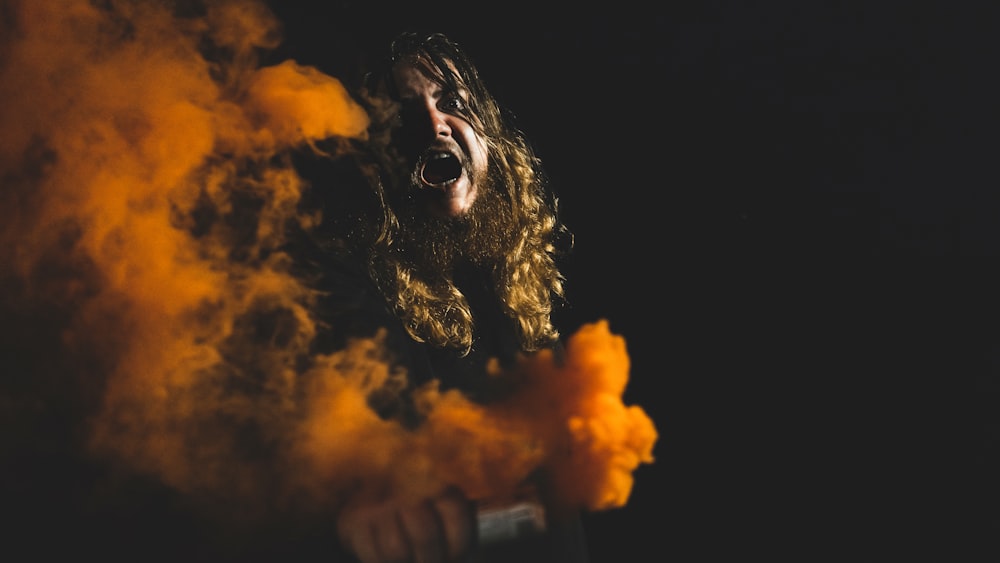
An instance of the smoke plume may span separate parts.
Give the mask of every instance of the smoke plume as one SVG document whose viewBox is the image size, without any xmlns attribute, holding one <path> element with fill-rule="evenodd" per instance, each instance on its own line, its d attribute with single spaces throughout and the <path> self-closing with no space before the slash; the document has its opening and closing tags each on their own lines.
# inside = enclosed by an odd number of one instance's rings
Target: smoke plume
<svg viewBox="0 0 1000 563">
<path fill-rule="evenodd" d="M 624 342 L 602 321 L 582 328 L 568 339 L 565 363 L 544 354 L 521 363 L 515 374 L 525 385 L 504 403 L 484 406 L 430 386 L 417 393 L 428 422 L 414 431 L 380 418 L 366 405 L 365 396 L 392 375 L 374 338 L 333 355 L 315 356 L 308 352 L 317 327 L 315 292 L 293 273 L 285 246 L 291 226 L 308 228 L 321 218 L 298 212 L 305 185 L 287 155 L 324 138 L 364 138 L 369 118 L 336 78 L 292 61 L 261 67 L 258 56 L 280 44 L 281 26 L 263 4 L 251 1 L 192 3 L 3 0 L 0 48 L 0 250 L 5 379 L 0 390 L 3 448 L 72 449 L 77 454 L 152 477 L 187 496 L 218 498 L 248 514 L 294 503 L 334 503 L 348 493 L 414 494 L 454 483 L 478 498 L 508 495 L 538 468 L 552 470 L 559 497 L 568 504 L 596 511 L 626 504 L 637 465 L 651 462 L 656 429 L 640 408 L 621 404 L 630 366 Z"/>
</svg>

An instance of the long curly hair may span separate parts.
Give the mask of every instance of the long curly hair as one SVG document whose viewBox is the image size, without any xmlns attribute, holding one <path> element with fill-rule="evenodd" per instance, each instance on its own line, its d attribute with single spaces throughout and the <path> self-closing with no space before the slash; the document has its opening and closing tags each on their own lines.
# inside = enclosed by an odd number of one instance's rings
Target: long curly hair
<svg viewBox="0 0 1000 563">
<path fill-rule="evenodd" d="M 447 249 L 427 247 L 455 243 L 408 236 L 400 210 L 406 205 L 409 174 L 390 138 L 398 113 L 391 68 L 397 61 L 414 58 L 434 68 L 449 88 L 463 87 L 469 94 L 470 122 L 485 143 L 489 154 L 487 193 L 479 199 L 491 198 L 505 211 L 479 220 L 485 222 L 502 220 L 504 224 L 494 224 L 490 241 L 483 241 L 489 250 L 477 256 L 462 256 L 487 272 L 503 311 L 512 323 L 523 351 L 534 351 L 558 341 L 559 334 L 551 319 L 554 302 L 565 300 L 563 278 L 556 260 L 572 246 L 572 235 L 558 217 L 556 198 L 551 194 L 541 162 L 510 113 L 505 111 L 487 89 L 472 61 L 459 45 L 440 33 L 420 34 L 409 32 L 400 35 L 392 42 L 389 54 L 365 75 L 360 94 L 373 120 L 368 134 L 379 173 L 373 183 L 381 204 L 381 218 L 375 225 L 367 259 L 369 273 L 414 340 L 468 353 L 474 343 L 474 319 L 468 300 L 456 284 L 453 271 L 442 271 L 433 255 Z M 471 237 L 481 224 L 473 224 L 468 231 Z M 431 261 L 413 257 L 430 255 Z"/>
</svg>

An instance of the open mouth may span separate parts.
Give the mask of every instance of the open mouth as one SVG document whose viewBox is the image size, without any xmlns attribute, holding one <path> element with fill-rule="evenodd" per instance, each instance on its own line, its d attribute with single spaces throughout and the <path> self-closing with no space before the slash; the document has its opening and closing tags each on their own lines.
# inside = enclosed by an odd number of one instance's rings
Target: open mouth
<svg viewBox="0 0 1000 563">
<path fill-rule="evenodd" d="M 462 167 L 461 163 L 457 157 L 450 153 L 444 152 L 430 154 L 424 161 L 420 173 L 420 177 L 423 182 L 429 185 L 441 185 L 449 183 L 459 178 L 462 173 Z"/>
</svg>

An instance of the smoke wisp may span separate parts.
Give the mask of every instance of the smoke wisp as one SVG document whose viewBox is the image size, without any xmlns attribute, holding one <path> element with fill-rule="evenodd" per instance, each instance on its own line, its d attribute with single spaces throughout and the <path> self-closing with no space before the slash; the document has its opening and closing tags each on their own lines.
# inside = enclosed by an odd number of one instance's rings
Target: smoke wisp
<svg viewBox="0 0 1000 563">
<path fill-rule="evenodd" d="M 361 341 L 334 355 L 311 355 L 310 345 L 317 331 L 316 293 L 294 274 L 285 246 L 291 227 L 309 228 L 322 218 L 299 211 L 305 184 L 288 155 L 329 137 L 364 138 L 369 119 L 336 78 L 291 61 L 260 67 L 259 54 L 280 44 L 281 26 L 263 4 L 251 1 L 206 2 L 203 6 L 121 0 L 103 2 L 3 0 L 0 48 L 0 179 L 0 282 L 5 342 L 0 357 L 8 366 L 0 396 L 1 446 L 8 452 L 31 450 L 39 459 L 58 449 L 154 478 L 191 499 L 208 499 L 240 515 L 336 503 L 346 494 L 417 494 L 450 482 L 481 498 L 510 494 L 538 469 L 550 469 L 561 501 L 594 511 L 625 505 L 636 466 L 651 462 L 657 431 L 641 408 L 621 403 L 630 365 L 624 342 L 601 320 L 569 337 L 564 364 L 544 354 L 521 363 L 515 375 L 524 385 L 512 399 L 487 407 L 430 386 L 417 393 L 428 422 L 414 431 L 380 418 L 366 404 L 365 395 L 393 375 L 377 339 Z"/>
</svg>

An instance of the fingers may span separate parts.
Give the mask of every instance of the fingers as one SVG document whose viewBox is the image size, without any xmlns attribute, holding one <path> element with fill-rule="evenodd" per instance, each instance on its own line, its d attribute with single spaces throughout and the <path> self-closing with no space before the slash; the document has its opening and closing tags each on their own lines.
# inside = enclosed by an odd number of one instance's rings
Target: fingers
<svg viewBox="0 0 1000 563">
<path fill-rule="evenodd" d="M 475 541 L 475 507 L 473 502 L 469 500 L 457 489 L 448 489 L 445 493 L 434 499 L 435 509 L 442 522 L 446 560 L 452 561 L 460 558 L 470 549 Z"/>
<path fill-rule="evenodd" d="M 419 503 L 400 504 L 389 502 L 373 505 L 362 505 L 345 508 L 338 519 L 338 531 L 343 545 L 352 551 L 364 563 L 414 562 L 419 563 L 440 563 L 457 560 L 469 552 L 474 542 L 474 505 L 457 490 L 450 490 Z"/>
<path fill-rule="evenodd" d="M 373 506 L 347 507 L 341 513 L 337 522 L 337 530 L 342 546 L 353 552 L 362 563 L 375 563 L 382 561 L 376 548 L 376 528 L 377 515 Z"/>
<path fill-rule="evenodd" d="M 407 552 L 415 557 L 411 560 L 423 562 L 436 562 L 445 561 L 446 540 L 445 524 L 435 509 L 434 500 L 430 500 L 412 508 L 398 511 L 397 514 L 404 540 L 409 544 Z M 394 555 L 405 555 L 397 551 Z"/>
<path fill-rule="evenodd" d="M 354 536 L 349 544 L 354 551 L 358 558 L 363 563 L 378 563 L 384 560 L 378 550 L 379 541 L 376 536 L 385 537 L 383 532 L 380 533 L 373 524 L 368 524 L 358 534 Z"/>
</svg>

